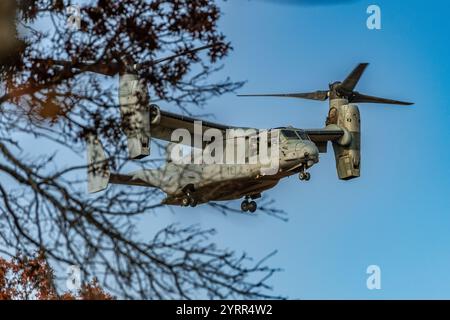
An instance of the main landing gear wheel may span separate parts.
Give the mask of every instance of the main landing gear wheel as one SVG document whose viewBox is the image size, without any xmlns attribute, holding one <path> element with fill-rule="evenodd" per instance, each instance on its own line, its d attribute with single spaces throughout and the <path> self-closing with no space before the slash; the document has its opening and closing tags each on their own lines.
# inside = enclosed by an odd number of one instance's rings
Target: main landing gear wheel
<svg viewBox="0 0 450 320">
<path fill-rule="evenodd" d="M 187 206 L 196 207 L 198 205 L 198 201 L 194 198 L 188 196 L 184 196 L 181 201 L 181 205 L 184 207 L 189 207 Z"/>
<path fill-rule="evenodd" d="M 186 196 L 182 198 L 182 206 L 185 207 L 189 206 L 190 202 L 190 199 Z"/>
<path fill-rule="evenodd" d="M 257 205 L 255 201 L 251 201 L 249 204 L 248 209 L 251 213 L 254 213 L 256 211 L 257 207 Z"/>
<path fill-rule="evenodd" d="M 247 212 L 249 208 L 248 209 L 249 205 L 249 202 L 246 200 L 244 200 L 241 204 L 241 209 L 243 212 Z"/>
<path fill-rule="evenodd" d="M 248 200 L 244 200 L 241 204 L 241 210 L 244 212 L 248 212 L 254 213 L 257 209 L 257 205 L 255 201 L 251 201 L 249 202 Z"/>
<path fill-rule="evenodd" d="M 190 206 L 192 207 L 196 207 L 198 203 L 197 198 L 196 200 L 193 194 L 194 192 L 194 187 L 191 185 L 189 185 L 185 187 L 184 192 L 185 194 L 181 200 L 181 205 L 184 207 Z"/>
<path fill-rule="evenodd" d="M 300 172 L 299 176 L 300 180 L 305 181 L 309 181 L 311 177 L 310 173 L 308 172 Z"/>
<path fill-rule="evenodd" d="M 190 201 L 189 205 L 192 207 L 196 207 L 198 203 L 196 199 L 195 198 L 191 198 Z"/>
</svg>

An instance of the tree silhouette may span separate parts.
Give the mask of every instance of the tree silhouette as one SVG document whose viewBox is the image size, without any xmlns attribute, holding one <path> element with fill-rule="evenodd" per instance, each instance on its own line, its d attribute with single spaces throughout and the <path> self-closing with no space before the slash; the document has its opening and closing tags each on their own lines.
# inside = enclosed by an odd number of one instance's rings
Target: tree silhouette
<svg viewBox="0 0 450 320">
<path fill-rule="evenodd" d="M 139 76 L 148 86 L 153 103 L 162 102 L 179 107 L 180 112 L 190 114 L 193 106 L 202 106 L 212 97 L 237 90 L 243 83 L 229 80 L 210 82 L 210 75 L 221 68 L 220 62 L 232 48 L 218 28 L 220 8 L 214 1 L 196 0 L 111 1 L 97 0 L 81 6 L 79 29 L 68 24 L 67 10 L 71 1 L 55 0 L 26 0 L 22 1 L 4 0 L 1 5 L 17 14 L 6 13 L 1 20 L 0 29 L 12 38 L 0 53 L 0 253 L 12 257 L 18 252 L 29 255 L 38 250 L 46 261 L 59 266 L 78 265 L 86 278 L 96 277 L 104 288 L 120 297 L 161 299 L 174 298 L 268 298 L 272 296 L 267 280 L 278 270 L 265 265 L 266 257 L 256 262 L 242 254 L 218 248 L 211 238 L 216 230 L 204 230 L 197 226 L 170 225 L 157 232 L 151 240 L 144 241 L 135 228 L 142 214 L 158 211 L 162 194 L 155 189 L 116 187 L 90 197 L 86 192 L 86 165 L 77 161 L 76 155 L 85 153 L 87 135 L 94 133 L 106 144 L 117 171 L 127 165 L 126 145 L 117 104 L 117 84 L 109 78 L 72 67 L 86 61 L 99 65 L 111 65 L 119 61 L 145 62 L 166 55 L 185 52 L 197 46 L 215 44 L 205 53 L 189 53 L 167 62 L 139 70 Z M 211 209 L 226 213 L 233 210 L 223 204 L 212 204 Z M 268 205 L 261 209 L 274 216 L 281 213 Z M 52 58 L 71 62 L 61 67 L 54 64 Z M 34 141 L 32 150 L 23 147 L 23 141 Z M 152 165 L 155 159 L 141 161 L 142 166 Z"/>
</svg>

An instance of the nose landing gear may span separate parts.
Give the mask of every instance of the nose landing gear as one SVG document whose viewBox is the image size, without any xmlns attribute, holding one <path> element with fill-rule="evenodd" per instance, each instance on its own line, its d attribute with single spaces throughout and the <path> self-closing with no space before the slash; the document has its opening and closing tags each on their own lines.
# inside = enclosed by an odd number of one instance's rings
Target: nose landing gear
<svg viewBox="0 0 450 320">
<path fill-rule="evenodd" d="M 303 181 L 309 181 L 311 177 L 310 173 L 309 172 L 305 172 L 303 171 L 299 173 L 299 179 Z"/>
<path fill-rule="evenodd" d="M 310 173 L 305 171 L 306 169 L 306 165 L 302 165 L 300 171 L 299 175 L 299 179 L 303 181 L 309 181 L 311 177 Z"/>
</svg>

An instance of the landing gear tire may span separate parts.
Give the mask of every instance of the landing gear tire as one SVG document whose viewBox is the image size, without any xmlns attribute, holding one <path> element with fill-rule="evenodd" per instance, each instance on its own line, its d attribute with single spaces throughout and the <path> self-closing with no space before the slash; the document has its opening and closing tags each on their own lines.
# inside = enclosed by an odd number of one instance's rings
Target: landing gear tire
<svg viewBox="0 0 450 320">
<path fill-rule="evenodd" d="M 249 209 L 249 205 L 250 205 L 248 201 L 246 200 L 244 200 L 241 204 L 241 209 L 243 212 L 247 212 Z"/>
<path fill-rule="evenodd" d="M 248 211 L 251 211 L 249 212 L 254 213 L 257 209 L 257 205 L 255 201 L 251 201 L 248 205 Z"/>
<path fill-rule="evenodd" d="M 304 181 L 308 181 L 310 180 L 311 176 L 309 172 L 300 172 L 299 177 L 300 180 Z"/>
<path fill-rule="evenodd" d="M 187 197 L 183 197 L 182 200 L 182 206 L 185 207 L 189 206 L 191 202 L 191 199 L 186 196 Z"/>
<path fill-rule="evenodd" d="M 249 212 L 254 213 L 257 209 L 257 205 L 255 201 L 251 201 L 249 202 L 248 200 L 244 200 L 241 204 L 241 210 L 244 212 Z"/>
<path fill-rule="evenodd" d="M 196 199 L 192 198 L 191 197 L 189 204 L 191 207 L 196 207 L 198 203 Z"/>
<path fill-rule="evenodd" d="M 193 194 L 195 190 L 193 185 L 188 185 L 183 189 L 184 193 L 184 195 L 181 201 L 181 205 L 184 207 L 189 207 L 187 206 L 196 207 L 198 203 L 198 202 L 193 195 Z"/>
</svg>

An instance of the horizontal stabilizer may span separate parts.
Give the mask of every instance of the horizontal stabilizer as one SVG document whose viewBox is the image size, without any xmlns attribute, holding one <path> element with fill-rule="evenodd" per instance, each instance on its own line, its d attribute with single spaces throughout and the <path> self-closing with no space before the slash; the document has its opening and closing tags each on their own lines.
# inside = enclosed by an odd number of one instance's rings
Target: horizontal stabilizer
<svg viewBox="0 0 450 320">
<path fill-rule="evenodd" d="M 111 184 L 128 185 L 138 186 L 149 187 L 156 187 L 156 185 L 154 185 L 145 180 L 140 176 L 143 175 L 141 176 L 145 175 L 140 173 L 145 171 L 138 171 L 137 173 L 133 174 L 126 175 L 122 174 L 111 174 L 110 181 Z M 148 171 L 150 170 L 145 170 Z"/>
</svg>

